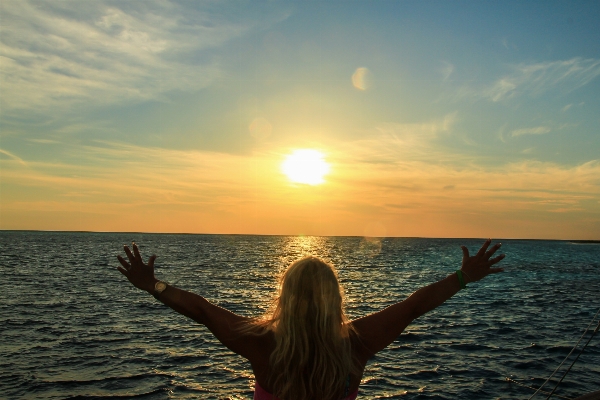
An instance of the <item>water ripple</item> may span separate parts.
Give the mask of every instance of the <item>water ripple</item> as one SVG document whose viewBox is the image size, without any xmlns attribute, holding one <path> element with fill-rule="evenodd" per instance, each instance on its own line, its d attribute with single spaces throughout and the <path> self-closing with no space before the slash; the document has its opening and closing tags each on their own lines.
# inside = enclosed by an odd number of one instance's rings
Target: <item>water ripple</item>
<svg viewBox="0 0 600 400">
<path fill-rule="evenodd" d="M 243 315 L 258 316 L 269 307 L 278 276 L 286 265 L 305 254 L 317 255 L 335 264 L 346 293 L 348 314 L 354 319 L 403 299 L 418 288 L 443 277 L 458 268 L 462 255 L 459 245 L 464 244 L 475 250 L 480 244 L 478 240 L 388 238 L 378 242 L 376 252 L 362 238 L 219 235 L 170 235 L 146 234 L 16 232 L 0 231 L 0 272 L 4 278 L 0 288 L 0 318 L 3 328 L 0 350 L 0 389 L 7 398 L 42 399 L 97 399 L 120 398 L 161 399 L 252 399 L 253 376 L 249 364 L 219 344 L 207 329 L 175 313 L 128 284 L 116 270 L 116 255 L 125 243 L 138 242 L 144 255 L 158 254 L 157 276 Z M 567 242 L 503 240 L 506 272 L 471 286 L 437 309 L 411 324 L 404 333 L 367 365 L 360 390 L 361 397 L 379 399 L 517 399 L 531 396 L 530 390 L 506 381 L 506 376 L 533 386 L 541 384 L 572 348 L 598 308 L 597 295 L 600 291 L 600 245 L 574 245 Z M 557 393 L 569 398 L 598 388 L 600 372 L 600 340 L 593 339 Z"/>
</svg>

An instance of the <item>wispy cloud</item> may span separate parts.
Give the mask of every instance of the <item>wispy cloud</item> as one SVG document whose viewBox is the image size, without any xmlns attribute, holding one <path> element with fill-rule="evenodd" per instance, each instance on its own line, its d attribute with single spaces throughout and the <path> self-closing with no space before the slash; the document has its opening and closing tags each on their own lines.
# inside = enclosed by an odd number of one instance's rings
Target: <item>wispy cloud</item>
<svg viewBox="0 0 600 400">
<path fill-rule="evenodd" d="M 220 76 L 219 58 L 212 50 L 230 40 L 258 27 L 258 22 L 223 13 L 224 6 L 218 14 L 208 3 L 174 3 L 167 1 L 121 2 L 34 2 L 24 0 L 1 2 L 2 22 L 0 26 L 0 58 L 3 114 L 13 110 L 38 111 L 57 106 L 66 108 L 83 101 L 93 104 L 151 99 L 173 90 L 190 91 L 204 87 Z M 286 17 L 282 14 L 268 13 L 262 23 L 271 24 Z"/>
<path fill-rule="evenodd" d="M 514 137 L 525 135 L 536 135 L 545 134 L 551 132 L 551 128 L 544 126 L 537 126 L 539 127 L 528 128 L 516 129 L 511 132 L 511 136 Z"/>
<path fill-rule="evenodd" d="M 445 224 L 450 235 L 472 235 L 479 229 L 475 225 L 465 230 L 465 223 L 479 224 L 480 233 L 495 231 L 494 235 L 544 237 L 578 237 L 585 231 L 589 237 L 599 234 L 597 224 L 600 220 L 596 200 L 600 195 L 600 162 L 596 160 L 574 166 L 568 166 L 547 162 L 526 161 L 495 166 L 482 165 L 473 160 L 465 160 L 463 164 L 443 159 L 425 161 L 409 160 L 398 157 L 394 162 L 373 165 L 359 157 L 343 163 L 347 178 L 346 185 L 339 185 L 339 196 L 348 208 L 353 203 L 352 209 L 365 210 L 388 221 L 396 221 L 388 225 L 388 231 L 401 230 L 406 226 L 406 234 L 425 234 L 432 230 L 444 231 Z M 569 226 L 559 233 L 556 228 L 564 225 L 562 217 L 566 212 L 571 216 Z M 366 143 L 362 143 L 362 151 L 367 153 L 377 150 L 365 148 Z M 413 223 L 416 218 L 422 225 L 422 230 Z M 423 215 L 436 216 L 431 221 Z"/>
<path fill-rule="evenodd" d="M 516 65 L 511 73 L 499 79 L 480 93 L 485 97 L 495 102 L 521 95 L 539 96 L 550 90 L 556 89 L 566 92 L 571 91 L 586 85 L 600 75 L 600 59 L 583 59 L 578 57 L 568 60 L 552 61 L 530 64 Z"/>
<path fill-rule="evenodd" d="M 61 143 L 57 140 L 51 139 L 49 139 L 31 138 L 26 140 L 29 142 L 34 143 L 47 145 L 48 144 L 57 144 Z"/>
<path fill-rule="evenodd" d="M 8 160 L 15 161 L 22 165 L 26 165 L 26 163 L 19 157 L 13 154 L 12 153 L 2 149 L 0 149 L 0 160 L 4 159 Z"/>
<path fill-rule="evenodd" d="M 420 158 L 424 156 L 430 157 L 433 149 L 432 143 L 440 136 L 450 134 L 458 118 L 458 112 L 453 112 L 448 114 L 441 118 L 421 123 L 381 123 L 374 129 L 377 134 L 375 136 L 353 142 L 357 149 L 361 148 L 365 150 L 364 157 L 374 163 L 384 163 L 391 159 L 408 157 L 413 158 Z"/>
<path fill-rule="evenodd" d="M 453 73 L 454 73 L 455 69 L 454 65 L 448 62 L 444 61 L 442 66 L 441 71 L 443 78 L 444 81 L 448 80 Z"/>
<path fill-rule="evenodd" d="M 441 206 L 436 199 L 441 195 L 440 190 L 452 189 L 454 198 L 465 196 L 461 201 L 470 201 L 467 196 L 474 195 L 473 202 L 483 199 L 491 201 L 508 210 L 512 207 L 509 203 L 503 203 L 506 198 L 513 196 L 533 205 L 547 196 L 567 203 L 576 199 L 593 199 L 600 194 L 600 160 L 592 160 L 576 166 L 566 166 L 550 162 L 526 161 L 490 166 L 483 165 L 475 158 L 462 157 L 462 162 L 449 156 L 441 157 L 431 146 L 429 158 L 413 159 L 404 156 L 412 150 L 400 153 L 394 147 L 394 140 L 383 135 L 376 141 L 361 140 L 341 145 L 333 153 L 338 164 L 339 175 L 334 171 L 332 178 L 351 179 L 353 187 L 370 187 L 374 190 L 364 190 L 365 196 L 360 199 L 375 204 L 380 204 L 387 195 L 397 198 L 405 197 L 409 193 L 422 193 L 422 201 L 437 207 Z M 374 155 L 388 161 L 374 164 L 370 161 Z M 499 193 L 505 193 L 495 200 Z M 385 187 L 392 189 L 386 192 Z M 351 196 L 346 198 L 359 199 Z"/>
</svg>

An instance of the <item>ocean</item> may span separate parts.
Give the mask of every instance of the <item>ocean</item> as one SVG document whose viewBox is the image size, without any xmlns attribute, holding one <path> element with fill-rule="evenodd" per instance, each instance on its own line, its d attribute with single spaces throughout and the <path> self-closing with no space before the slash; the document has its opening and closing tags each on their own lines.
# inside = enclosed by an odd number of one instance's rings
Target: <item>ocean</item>
<svg viewBox="0 0 600 400">
<path fill-rule="evenodd" d="M 285 266 L 303 255 L 313 254 L 335 264 L 347 297 L 347 312 L 352 319 L 369 314 L 403 299 L 418 288 L 445 277 L 460 267 L 462 243 L 473 252 L 484 242 L 480 239 L 458 239 L 333 237 L 0 231 L 0 320 L 2 328 L 0 344 L 0 397 L 10 399 L 252 399 L 254 381 L 250 365 L 218 343 L 206 328 L 170 310 L 145 292 L 135 289 L 116 269 L 123 244 L 138 243 L 144 257 L 156 253 L 156 276 L 184 289 L 198 293 L 219 305 L 246 316 L 258 316 L 266 310 L 274 292 L 277 276 Z M 528 399 L 534 391 L 524 386 L 538 386 L 545 381 L 571 350 L 600 308 L 600 245 L 564 241 L 502 240 L 505 271 L 470 285 L 439 308 L 413 322 L 397 340 L 368 363 L 358 395 L 360 399 Z M 600 333 L 593 338 L 555 393 L 567 399 L 600 389 Z M 576 355 L 578 350 L 544 389 L 551 390 Z"/>
</svg>

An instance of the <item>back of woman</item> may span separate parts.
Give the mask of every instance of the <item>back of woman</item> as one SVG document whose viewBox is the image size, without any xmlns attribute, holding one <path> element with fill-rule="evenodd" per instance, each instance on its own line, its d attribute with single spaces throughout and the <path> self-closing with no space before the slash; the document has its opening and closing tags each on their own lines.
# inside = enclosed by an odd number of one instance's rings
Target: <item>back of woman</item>
<svg viewBox="0 0 600 400">
<path fill-rule="evenodd" d="M 295 262 L 287 269 L 281 278 L 278 293 L 271 311 L 265 318 L 256 323 L 274 334 L 274 348 L 269 357 L 269 379 L 258 386 L 266 392 L 286 400 L 316 399 L 331 400 L 339 400 L 349 396 L 351 383 L 356 386 L 362 372 L 353 354 L 352 328 L 344 313 L 344 300 L 335 269 L 330 265 L 315 257 L 308 257 Z"/>
</svg>

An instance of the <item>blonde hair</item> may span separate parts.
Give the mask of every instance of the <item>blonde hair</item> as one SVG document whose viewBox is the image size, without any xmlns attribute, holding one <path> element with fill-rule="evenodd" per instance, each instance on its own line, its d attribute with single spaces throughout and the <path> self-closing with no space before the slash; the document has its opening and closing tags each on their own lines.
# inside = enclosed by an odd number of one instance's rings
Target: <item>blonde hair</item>
<svg viewBox="0 0 600 400">
<path fill-rule="evenodd" d="M 356 364 L 353 359 L 350 341 L 350 335 L 353 331 L 344 312 L 344 302 L 343 291 L 339 283 L 336 270 L 332 266 L 316 257 L 306 257 L 291 264 L 280 278 L 278 295 L 275 299 L 271 313 L 260 324 L 265 328 L 274 332 L 276 346 L 270 357 L 271 379 L 270 383 L 276 397 L 286 400 L 300 400 L 309 399 L 338 400 L 343 396 L 351 372 L 356 373 Z"/>
</svg>

